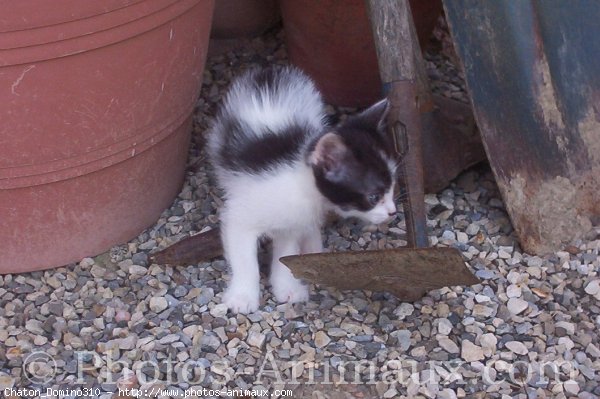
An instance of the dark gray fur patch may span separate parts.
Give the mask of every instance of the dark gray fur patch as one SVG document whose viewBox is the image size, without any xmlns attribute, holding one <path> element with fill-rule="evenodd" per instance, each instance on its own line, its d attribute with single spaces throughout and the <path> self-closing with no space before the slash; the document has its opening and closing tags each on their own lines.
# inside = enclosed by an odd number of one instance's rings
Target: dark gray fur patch
<svg viewBox="0 0 600 399">
<path fill-rule="evenodd" d="M 271 170 L 282 165 L 303 159 L 306 146 L 309 140 L 316 135 L 314 131 L 293 121 L 278 131 L 268 131 L 268 126 L 264 125 L 261 131 L 251 132 L 251 127 L 237 117 L 235 109 L 227 109 L 223 107 L 219 112 L 216 122 L 217 129 L 219 136 L 217 148 L 213 148 L 213 157 L 219 166 L 228 170 L 255 174 Z M 251 70 L 237 80 L 245 87 L 246 96 L 255 93 L 258 98 L 262 92 L 277 92 L 283 84 L 289 84 L 289 79 L 305 79 L 304 75 L 297 68 L 273 66 L 259 70 Z"/>
<path fill-rule="evenodd" d="M 221 166 L 233 171 L 243 171 L 251 173 L 257 173 L 270 170 L 276 167 L 302 159 L 302 151 L 306 137 L 306 130 L 299 126 L 291 125 L 276 134 L 272 132 L 265 133 L 259 137 L 251 137 L 244 135 L 240 130 L 245 128 L 236 121 L 231 121 L 225 125 L 229 133 L 219 154 Z"/>
</svg>

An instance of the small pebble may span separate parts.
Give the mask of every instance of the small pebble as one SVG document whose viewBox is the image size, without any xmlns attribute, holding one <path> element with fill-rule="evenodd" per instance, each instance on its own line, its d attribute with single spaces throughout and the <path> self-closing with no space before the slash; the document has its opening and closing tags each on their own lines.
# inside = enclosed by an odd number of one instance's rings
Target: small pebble
<svg viewBox="0 0 600 399">
<path fill-rule="evenodd" d="M 317 348 L 322 348 L 328 345 L 331 341 L 329 337 L 326 333 L 322 331 L 318 331 L 315 335 L 314 341 Z"/>
<path fill-rule="evenodd" d="M 210 310 L 210 314 L 214 317 L 223 317 L 227 314 L 228 310 L 227 305 L 223 304 L 217 304 Z"/>
<path fill-rule="evenodd" d="M 263 334 L 255 331 L 251 331 L 248 336 L 247 340 L 245 341 L 249 344 L 248 345 L 260 348 L 262 347 L 267 337 Z"/>
<path fill-rule="evenodd" d="M 445 318 L 441 318 L 443 319 L 438 319 L 438 332 L 443 335 L 449 335 L 451 332 L 453 327 L 451 322 L 447 319 Z"/>
<path fill-rule="evenodd" d="M 482 348 L 474 344 L 468 340 L 463 340 L 461 347 L 461 356 L 465 361 L 469 362 L 473 362 L 483 360 L 485 356 Z"/>
<path fill-rule="evenodd" d="M 394 312 L 395 315 L 401 320 L 411 315 L 414 311 L 414 307 L 412 304 L 408 303 L 402 303 Z"/>
<path fill-rule="evenodd" d="M 514 298 L 510 298 L 507 304 L 508 309 L 512 314 L 517 315 L 523 312 L 529 307 L 529 303 L 526 301 L 522 299 L 512 297 Z"/>
<path fill-rule="evenodd" d="M 596 297 L 600 295 L 600 279 L 596 279 L 591 281 L 587 284 L 585 288 L 585 292 Z"/>
<path fill-rule="evenodd" d="M 152 297 L 150 300 L 149 306 L 151 311 L 158 313 L 162 312 L 164 310 L 168 307 L 168 303 L 166 298 L 164 297 Z"/>
<path fill-rule="evenodd" d="M 522 342 L 516 341 L 509 341 L 511 342 L 506 342 L 505 345 L 508 349 L 515 353 L 519 355 L 524 355 L 528 353 L 528 349 L 527 348 Z"/>
<path fill-rule="evenodd" d="M 447 352 L 453 354 L 457 354 L 461 351 L 460 350 L 457 344 L 453 341 L 447 337 L 442 337 L 438 339 L 438 343 L 442 349 L 443 349 Z M 466 356 L 470 356 L 470 353 L 469 355 Z"/>
</svg>

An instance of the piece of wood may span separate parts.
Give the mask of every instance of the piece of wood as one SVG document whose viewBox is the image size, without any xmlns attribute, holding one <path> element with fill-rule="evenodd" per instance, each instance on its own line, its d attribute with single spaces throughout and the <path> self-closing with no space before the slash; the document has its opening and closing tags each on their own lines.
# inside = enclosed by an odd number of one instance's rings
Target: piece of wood
<svg viewBox="0 0 600 399">
<path fill-rule="evenodd" d="M 405 249 L 405 248 L 373 251 L 343 252 L 287 256 L 280 259 L 291 270 L 295 277 L 344 290 L 355 289 L 390 292 L 403 301 L 414 301 L 423 297 L 428 291 L 448 286 L 471 285 L 480 282 L 466 266 L 458 249 L 450 248 Z"/>
<path fill-rule="evenodd" d="M 398 80 L 412 80 L 423 78 L 426 82 L 426 77 L 416 76 L 420 73 L 413 59 L 420 58 L 421 51 L 417 37 L 408 0 L 391 1 L 387 0 L 368 0 L 367 5 L 371 21 L 377 54 L 381 79 L 384 84 Z"/>
</svg>

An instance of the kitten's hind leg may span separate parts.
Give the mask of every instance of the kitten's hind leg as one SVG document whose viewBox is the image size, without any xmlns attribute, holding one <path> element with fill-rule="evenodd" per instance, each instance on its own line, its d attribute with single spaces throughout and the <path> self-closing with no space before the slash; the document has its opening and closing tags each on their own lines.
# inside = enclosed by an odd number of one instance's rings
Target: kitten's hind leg
<svg viewBox="0 0 600 399">
<path fill-rule="evenodd" d="M 259 306 L 260 294 L 260 280 L 259 267 L 257 257 L 257 248 L 258 234 L 235 224 L 226 223 L 222 223 L 222 237 L 225 255 L 231 269 L 231 278 L 228 287 L 223 295 L 223 302 L 232 312 L 239 313 L 251 313 L 257 310 Z"/>
<path fill-rule="evenodd" d="M 309 297 L 308 287 L 300 280 L 295 278 L 287 267 L 278 260 L 283 256 L 299 254 L 300 249 L 299 240 L 293 235 L 276 234 L 273 238 L 273 258 L 271 266 L 270 282 L 272 287 L 273 294 L 278 302 L 289 302 L 291 303 L 307 301 Z"/>
</svg>

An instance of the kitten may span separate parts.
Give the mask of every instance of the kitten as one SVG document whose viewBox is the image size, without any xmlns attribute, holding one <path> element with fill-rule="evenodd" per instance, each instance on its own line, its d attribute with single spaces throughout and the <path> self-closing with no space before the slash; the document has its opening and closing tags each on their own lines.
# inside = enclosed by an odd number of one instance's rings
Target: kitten
<svg viewBox="0 0 600 399">
<path fill-rule="evenodd" d="M 232 272 L 231 280 L 222 300 L 234 312 L 249 313 L 258 309 L 260 294 L 257 242 L 260 237 L 267 236 L 273 239 L 273 254 L 270 281 L 275 299 L 280 302 L 297 302 L 309 300 L 308 287 L 292 275 L 289 269 L 279 261 L 280 257 L 302 253 L 322 252 L 321 228 L 327 212 L 334 211 L 343 216 L 358 217 L 376 224 L 389 220 L 397 213 L 393 195 L 396 178 L 396 162 L 383 125 L 388 104 L 384 99 L 358 115 L 349 118 L 338 128 L 326 126 L 324 104 L 313 82 L 298 69 L 291 67 L 273 67 L 263 70 L 249 71 L 234 81 L 217 115 L 208 137 L 208 150 L 220 185 L 224 191 L 224 205 L 220 215 L 224 253 Z"/>
</svg>

